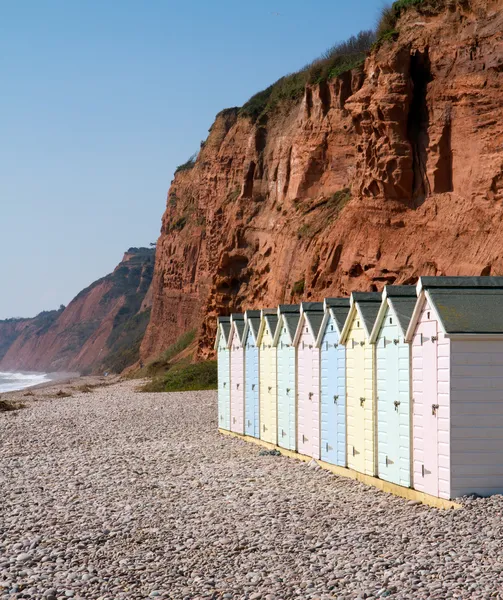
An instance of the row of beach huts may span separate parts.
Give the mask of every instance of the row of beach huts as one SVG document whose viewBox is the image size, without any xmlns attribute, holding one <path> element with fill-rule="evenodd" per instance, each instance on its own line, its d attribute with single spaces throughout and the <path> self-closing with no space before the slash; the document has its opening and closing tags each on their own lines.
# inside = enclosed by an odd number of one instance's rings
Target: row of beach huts
<svg viewBox="0 0 503 600">
<path fill-rule="evenodd" d="M 465 495 L 503 493 L 503 277 L 421 277 L 416 286 L 386 286 L 383 292 L 353 292 L 350 298 L 327 298 L 322 302 L 307 302 L 219 317 L 215 346 L 218 358 L 218 428 L 259 439 L 297 453 L 446 500 Z"/>
</svg>

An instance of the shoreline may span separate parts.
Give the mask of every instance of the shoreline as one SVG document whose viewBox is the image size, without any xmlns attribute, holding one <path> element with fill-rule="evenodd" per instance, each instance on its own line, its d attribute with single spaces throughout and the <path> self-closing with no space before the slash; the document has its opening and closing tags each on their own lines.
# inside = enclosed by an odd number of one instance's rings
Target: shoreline
<svg viewBox="0 0 503 600">
<path fill-rule="evenodd" d="M 25 404 L 29 401 L 34 401 L 53 398 L 58 395 L 71 395 L 83 391 L 87 388 L 91 389 L 110 385 L 118 383 L 121 379 L 121 375 L 110 375 L 106 377 L 101 375 L 81 375 L 77 373 L 72 373 L 63 372 L 59 373 L 51 373 L 47 375 L 56 375 L 56 377 L 44 382 L 17 390 L 4 392 L 0 392 L 0 399 L 17 402 Z"/>
</svg>

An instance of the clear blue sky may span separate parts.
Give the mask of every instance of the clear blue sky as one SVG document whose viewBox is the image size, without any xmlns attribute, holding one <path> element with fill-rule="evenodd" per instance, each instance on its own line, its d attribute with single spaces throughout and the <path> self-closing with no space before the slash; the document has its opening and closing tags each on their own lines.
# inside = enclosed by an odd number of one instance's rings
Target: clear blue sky
<svg viewBox="0 0 503 600">
<path fill-rule="evenodd" d="M 0 317 L 27 316 L 68 303 L 83 287 L 112 270 L 129 246 L 147 245 L 157 239 L 167 191 L 175 168 L 197 150 L 217 112 L 226 107 L 242 105 L 249 97 L 285 74 L 298 69 L 338 41 L 374 25 L 384 0 L 257 0 L 244 2 L 237 0 L 0 0 L 0 291 Z"/>
</svg>

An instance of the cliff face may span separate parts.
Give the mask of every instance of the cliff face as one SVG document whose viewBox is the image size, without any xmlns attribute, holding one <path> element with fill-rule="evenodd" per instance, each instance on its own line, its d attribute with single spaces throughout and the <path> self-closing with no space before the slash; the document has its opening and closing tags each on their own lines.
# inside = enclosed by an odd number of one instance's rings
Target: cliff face
<svg viewBox="0 0 503 600">
<path fill-rule="evenodd" d="M 152 290 L 152 317 L 141 348 L 143 358 L 158 354 L 184 330 L 200 325 L 199 356 L 211 354 L 216 315 L 288 302 L 349 293 L 354 290 L 380 290 L 387 283 L 414 283 L 420 275 L 503 274 L 503 0 L 450 1 L 440 15 L 409 9 L 400 20 L 398 40 L 384 42 L 368 56 L 363 69 L 351 71 L 325 84 L 307 87 L 302 101 L 255 123 L 232 108 L 219 114 L 193 168 L 177 174 L 170 188 L 158 246 Z"/>
<path fill-rule="evenodd" d="M 137 359 L 138 348 L 150 316 L 150 306 L 147 295 L 152 279 L 155 253 L 152 249 L 133 249 L 128 251 L 113 273 L 97 281 L 77 295 L 64 310 L 44 312 L 32 319 L 0 321 L 0 370 L 71 371 L 87 371 L 112 368 L 120 371 Z"/>
</svg>

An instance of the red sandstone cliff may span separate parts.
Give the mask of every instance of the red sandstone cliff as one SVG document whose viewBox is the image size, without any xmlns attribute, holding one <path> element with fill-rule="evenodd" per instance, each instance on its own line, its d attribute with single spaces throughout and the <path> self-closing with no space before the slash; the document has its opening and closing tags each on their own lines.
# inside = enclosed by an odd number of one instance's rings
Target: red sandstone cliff
<svg viewBox="0 0 503 600">
<path fill-rule="evenodd" d="M 64 310 L 44 312 L 32 319 L 0 321 L 0 370 L 69 371 L 87 371 L 112 368 L 119 371 L 137 360 L 137 350 L 149 318 L 150 306 L 148 291 L 152 280 L 154 251 L 147 249 L 130 249 L 112 273 L 95 282 L 77 295 Z"/>
<path fill-rule="evenodd" d="M 386 283 L 413 283 L 420 274 L 503 274 L 503 0 L 450 1 L 440 14 L 411 8 L 400 18 L 398 39 L 386 42 L 369 54 L 363 69 L 350 71 L 327 83 L 306 88 L 302 102 L 278 108 L 272 115 L 255 123 L 232 108 L 219 114 L 193 168 L 176 174 L 169 191 L 157 252 L 152 292 L 152 316 L 141 350 L 144 359 L 159 353 L 185 330 L 199 325 L 199 356 L 210 355 L 216 315 L 297 300 L 382 288 Z"/>
</svg>

